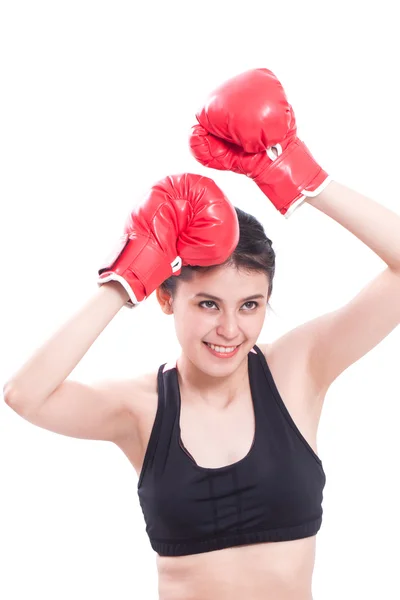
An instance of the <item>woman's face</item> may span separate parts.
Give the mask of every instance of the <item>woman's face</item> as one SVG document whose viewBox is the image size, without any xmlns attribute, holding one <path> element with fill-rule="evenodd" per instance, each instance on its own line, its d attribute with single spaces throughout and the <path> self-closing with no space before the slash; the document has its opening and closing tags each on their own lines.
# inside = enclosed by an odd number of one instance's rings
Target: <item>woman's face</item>
<svg viewBox="0 0 400 600">
<path fill-rule="evenodd" d="M 177 292 L 172 304 L 177 337 L 184 353 L 190 361 L 203 371 L 215 376 L 224 376 L 234 371 L 257 341 L 265 319 L 268 297 L 268 279 L 266 274 L 240 270 L 232 266 L 221 266 L 207 273 L 196 273 L 190 282 L 179 281 Z"/>
</svg>

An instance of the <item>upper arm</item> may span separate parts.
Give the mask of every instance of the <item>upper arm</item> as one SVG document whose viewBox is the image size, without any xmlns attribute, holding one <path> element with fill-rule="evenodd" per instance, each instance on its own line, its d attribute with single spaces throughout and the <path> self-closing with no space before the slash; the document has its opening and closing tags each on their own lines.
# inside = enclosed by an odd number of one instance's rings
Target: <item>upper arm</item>
<svg viewBox="0 0 400 600">
<path fill-rule="evenodd" d="M 330 313 L 323 315 L 304 325 L 310 354 L 310 367 L 313 378 L 319 387 L 327 389 L 332 382 L 346 369 L 370 351 L 400 324 L 400 274 L 387 268 L 368 284 L 346 305 Z"/>
<path fill-rule="evenodd" d="M 17 398 L 14 405 L 11 401 L 10 406 L 24 418 L 35 425 L 63 435 L 78 438 L 98 440 L 116 441 L 128 435 L 136 435 L 137 421 L 134 408 L 134 401 L 139 401 L 140 391 L 140 386 L 135 384 L 135 380 L 118 381 L 106 380 L 90 385 L 67 379 L 50 395 L 40 408 L 33 412 L 29 411 L 29 401 L 18 403 Z"/>
</svg>

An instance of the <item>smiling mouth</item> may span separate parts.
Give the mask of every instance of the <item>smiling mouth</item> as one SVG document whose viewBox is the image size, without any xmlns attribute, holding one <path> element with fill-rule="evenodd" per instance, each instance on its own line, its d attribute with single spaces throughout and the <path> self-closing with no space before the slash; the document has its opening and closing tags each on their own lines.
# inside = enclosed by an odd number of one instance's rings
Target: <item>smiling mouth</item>
<svg viewBox="0 0 400 600">
<path fill-rule="evenodd" d="M 231 351 L 235 350 L 235 349 L 241 345 L 241 344 L 230 346 L 225 346 L 218 344 L 214 344 L 206 342 L 202 342 L 214 350 L 218 348 L 223 348 L 224 350 Z"/>
</svg>

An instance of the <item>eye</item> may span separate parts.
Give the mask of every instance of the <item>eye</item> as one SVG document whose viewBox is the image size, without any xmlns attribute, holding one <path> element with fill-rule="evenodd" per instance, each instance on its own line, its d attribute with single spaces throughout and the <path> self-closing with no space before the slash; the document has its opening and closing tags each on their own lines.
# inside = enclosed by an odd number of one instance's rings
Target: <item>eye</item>
<svg viewBox="0 0 400 600">
<path fill-rule="evenodd" d="M 216 306 L 215 302 L 210 300 L 204 300 L 206 301 L 201 301 L 199 304 L 200 307 L 205 308 L 212 308 L 209 306 L 202 306 L 205 305 L 214 305 Z"/>
<path fill-rule="evenodd" d="M 215 302 L 210 300 L 206 300 L 204 301 L 200 301 L 199 306 L 203 308 L 209 309 L 213 308 L 213 306 L 217 306 Z M 259 305 L 257 302 L 253 301 L 249 301 L 243 304 L 243 306 L 247 306 L 245 310 L 246 312 L 251 311 L 256 309 Z M 252 305 L 252 307 L 250 307 L 247 305 Z M 211 306 L 209 305 L 214 305 L 212 306 Z"/>
<path fill-rule="evenodd" d="M 247 302 L 242 306 L 250 305 L 248 304 L 253 305 L 255 306 L 249 310 L 255 310 L 257 308 L 259 304 L 257 302 L 253 301 L 249 301 Z"/>
</svg>

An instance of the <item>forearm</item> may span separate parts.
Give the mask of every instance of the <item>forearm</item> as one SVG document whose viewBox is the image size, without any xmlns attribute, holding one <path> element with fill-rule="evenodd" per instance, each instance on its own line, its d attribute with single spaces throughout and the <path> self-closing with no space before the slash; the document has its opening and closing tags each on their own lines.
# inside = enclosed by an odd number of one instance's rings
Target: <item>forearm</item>
<svg viewBox="0 0 400 600">
<path fill-rule="evenodd" d="M 19 402 L 29 403 L 29 408 L 36 409 L 67 377 L 86 353 L 100 334 L 127 301 L 128 295 L 120 284 L 111 282 L 101 286 L 79 311 L 63 324 L 61 328 L 34 353 L 31 357 L 10 379 L 4 386 L 4 397 L 7 403 L 13 406 L 17 406 Z"/>
<path fill-rule="evenodd" d="M 364 243 L 384 261 L 393 271 L 400 272 L 400 216 L 389 209 L 369 198 L 333 180 L 316 198 L 306 198 L 307 202 L 342 225 Z"/>
</svg>

